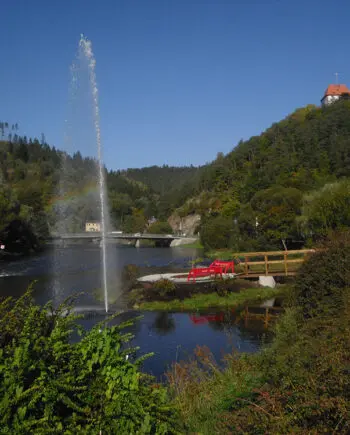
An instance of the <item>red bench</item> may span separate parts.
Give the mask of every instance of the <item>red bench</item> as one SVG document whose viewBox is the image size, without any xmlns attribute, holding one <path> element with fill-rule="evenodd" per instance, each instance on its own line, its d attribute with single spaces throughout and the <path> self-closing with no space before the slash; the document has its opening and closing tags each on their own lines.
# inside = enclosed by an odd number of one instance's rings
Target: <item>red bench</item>
<svg viewBox="0 0 350 435">
<path fill-rule="evenodd" d="M 188 275 L 187 281 L 188 281 L 192 278 L 195 283 L 196 278 L 200 277 L 204 277 L 213 275 L 215 276 L 219 274 L 221 277 L 222 273 L 222 268 L 217 266 L 211 266 L 207 267 L 203 267 L 193 268 L 190 271 Z"/>
<path fill-rule="evenodd" d="M 221 267 L 221 273 L 229 273 L 230 269 L 233 274 L 234 272 L 234 262 L 232 261 L 228 261 L 216 260 L 208 267 Z"/>
<path fill-rule="evenodd" d="M 222 278 L 222 274 L 231 272 L 234 273 L 234 261 L 227 261 L 215 260 L 210 266 L 204 267 L 192 268 L 188 275 L 187 281 L 190 281 L 191 277 L 195 283 L 196 277 L 215 276 L 220 275 Z"/>
</svg>

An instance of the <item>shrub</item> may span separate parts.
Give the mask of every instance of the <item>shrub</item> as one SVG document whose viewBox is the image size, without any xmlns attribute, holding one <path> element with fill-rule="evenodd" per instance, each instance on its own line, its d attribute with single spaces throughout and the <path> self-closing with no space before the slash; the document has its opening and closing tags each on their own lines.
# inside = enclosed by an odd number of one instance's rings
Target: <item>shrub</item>
<svg viewBox="0 0 350 435">
<path fill-rule="evenodd" d="M 159 279 L 161 280 L 156 281 L 153 286 L 153 290 L 161 296 L 166 296 L 164 295 L 172 294 L 175 290 L 176 289 L 176 285 L 171 281 L 167 279 Z"/>
<path fill-rule="evenodd" d="M 132 289 L 128 294 L 128 300 L 132 305 L 139 304 L 144 300 L 145 296 L 145 290 L 142 288 L 134 288 L 136 289 Z"/>
<path fill-rule="evenodd" d="M 139 267 L 133 264 L 127 264 L 123 269 L 122 276 L 123 280 L 124 280 L 130 283 L 134 283 L 139 275 L 140 274 L 140 270 Z"/>
<path fill-rule="evenodd" d="M 350 287 L 350 232 L 344 232 L 333 235 L 332 239 L 325 242 L 319 246 L 319 251 L 311 255 L 307 261 L 305 261 L 300 269 L 295 285 L 294 299 L 292 303 L 301 308 L 306 317 L 319 315 L 326 310 L 330 313 L 339 310 L 343 305 L 343 291 L 346 287 Z"/>
<path fill-rule="evenodd" d="M 136 350 L 126 347 L 131 336 L 122 330 L 133 323 L 126 322 L 118 326 L 107 327 L 105 321 L 95 326 L 88 332 L 77 326 L 77 317 L 71 313 L 72 300 L 56 309 L 49 304 L 42 308 L 33 304 L 30 292 L 16 301 L 8 299 L 0 304 L 0 424 L 2 433 L 28 434 L 67 433 L 81 433 L 150 434 L 175 433 L 177 425 L 176 414 L 168 403 L 166 390 L 162 387 L 155 388 L 153 378 L 141 373 L 139 369 L 144 358 L 136 359 L 135 354 Z M 81 335 L 80 341 L 74 343 L 72 338 Z"/>
</svg>

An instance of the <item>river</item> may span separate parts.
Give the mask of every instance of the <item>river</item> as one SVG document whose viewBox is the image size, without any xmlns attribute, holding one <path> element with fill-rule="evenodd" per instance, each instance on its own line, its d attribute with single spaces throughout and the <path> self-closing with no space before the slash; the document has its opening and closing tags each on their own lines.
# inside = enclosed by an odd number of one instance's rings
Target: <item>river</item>
<svg viewBox="0 0 350 435">
<path fill-rule="evenodd" d="M 256 352 L 264 341 L 269 341 L 270 336 L 259 321 L 242 322 L 237 320 L 234 312 L 213 310 L 203 313 L 175 313 L 128 311 L 119 316 L 123 320 L 142 315 L 141 320 L 137 320 L 131 330 L 135 337 L 132 342 L 132 346 L 139 346 L 142 353 L 154 352 L 156 355 L 144 362 L 144 370 L 160 378 L 172 362 L 186 359 L 190 356 L 197 345 L 208 346 L 218 361 L 222 359 L 223 355 L 235 349 L 244 352 Z M 93 296 L 94 292 L 100 285 L 100 254 L 98 246 L 78 246 L 46 251 L 34 257 L 30 257 L 11 262 L 0 262 L 0 297 L 9 296 L 20 297 L 33 281 L 33 295 L 37 303 L 42 304 L 53 299 L 57 304 L 71 294 L 85 292 L 76 303 L 81 307 L 94 307 L 98 304 Z M 182 267 L 190 260 L 198 256 L 198 250 L 187 248 L 136 248 L 116 245 L 118 264 L 108 266 L 115 268 L 116 276 L 126 264 L 156 268 L 165 266 Z M 88 329 L 101 318 L 100 315 L 91 315 L 81 321 Z"/>
</svg>

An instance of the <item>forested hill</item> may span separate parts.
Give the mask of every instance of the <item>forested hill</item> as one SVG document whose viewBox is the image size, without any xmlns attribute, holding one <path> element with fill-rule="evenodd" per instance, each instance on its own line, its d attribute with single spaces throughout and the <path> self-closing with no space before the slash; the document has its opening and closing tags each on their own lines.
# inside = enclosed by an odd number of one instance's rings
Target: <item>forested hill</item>
<svg viewBox="0 0 350 435">
<path fill-rule="evenodd" d="M 326 233 L 329 229 L 350 226 L 350 209 L 347 179 L 350 175 L 350 101 L 340 101 L 326 108 L 310 106 L 297 110 L 285 119 L 273 125 L 260 135 L 241 142 L 226 156 L 219 153 L 217 159 L 209 165 L 198 167 L 154 167 L 107 172 L 107 184 L 113 227 L 135 232 L 144 230 L 148 219 L 154 216 L 164 221 L 175 209 L 180 216 L 197 213 L 202 216 L 201 233 L 204 244 L 209 247 L 231 247 L 235 249 L 275 248 L 280 247 L 283 239 L 287 244 L 294 240 L 306 241 Z M 98 219 L 98 211 L 92 207 L 90 186 L 93 161 L 82 157 L 79 152 L 72 156 L 68 156 L 45 143 L 19 136 L 17 123 L 10 127 L 8 123 L 0 122 L 0 161 L 0 235 L 9 223 L 17 220 L 33 229 L 35 234 L 44 237 L 55 227 L 55 208 L 58 200 L 63 201 L 72 218 L 68 228 L 73 231 L 82 231 L 87 220 Z M 62 157 L 72 170 L 66 185 L 67 198 L 57 198 Z"/>
<path fill-rule="evenodd" d="M 185 166 L 180 167 L 164 165 L 162 166 L 153 166 L 141 168 L 130 168 L 120 172 L 127 178 L 141 182 L 151 188 L 155 192 L 163 196 L 165 193 L 177 190 L 185 184 L 187 183 L 191 183 L 195 184 L 203 170 L 203 167 Z"/>
<path fill-rule="evenodd" d="M 310 229 L 310 216 L 305 216 L 306 210 L 311 208 L 309 192 L 317 196 L 316 192 L 328 183 L 333 183 L 341 178 L 350 176 L 350 101 L 340 101 L 326 108 L 310 106 L 297 110 L 285 119 L 273 125 L 260 135 L 240 143 L 226 156 L 221 155 L 211 164 L 206 167 L 197 183 L 188 192 L 193 197 L 178 210 L 181 215 L 198 211 L 203 217 L 203 229 L 211 234 L 219 224 L 226 225 L 227 230 L 223 239 L 216 238 L 219 245 L 231 235 L 235 242 L 230 241 L 239 249 L 239 240 L 253 240 L 252 246 L 242 245 L 252 248 L 258 245 L 262 247 L 281 246 L 281 238 L 300 239 L 306 240 L 307 236 L 327 230 L 316 228 Z M 339 224 L 343 226 L 350 225 L 345 217 L 347 213 L 343 210 L 343 218 Z M 324 208 L 319 214 L 320 222 L 329 219 L 323 214 Z M 319 224 L 330 228 L 338 225 L 333 222 L 326 225 L 324 222 Z M 237 223 L 232 233 L 232 220 Z M 216 245 L 211 239 L 209 244 Z M 328 191 L 325 197 L 330 196 Z M 324 207 L 320 202 L 319 207 Z"/>
<path fill-rule="evenodd" d="M 99 212 L 96 208 L 96 190 L 92 187 L 97 184 L 94 176 L 96 165 L 92 159 L 82 157 L 78 151 L 71 157 L 43 142 L 13 134 L 6 122 L 0 123 L 2 138 L 8 136 L 8 140 L 0 140 L 0 241 L 5 242 L 7 247 L 23 252 L 39 245 L 39 241 L 55 230 L 57 222 L 57 206 L 66 209 L 65 224 L 68 231 L 83 231 L 87 220 L 99 220 Z M 127 178 L 120 173 L 111 171 L 107 173 L 108 194 L 111 211 L 113 228 L 119 228 L 123 225 L 129 230 L 142 230 L 147 219 L 156 213 L 157 196 L 145 185 Z M 62 159 L 64 159 L 67 170 L 65 174 L 64 192 L 60 191 L 59 181 L 62 177 Z"/>
<path fill-rule="evenodd" d="M 273 125 L 263 133 L 244 142 L 240 142 L 236 148 L 226 156 L 217 160 L 210 166 L 201 180 L 201 189 L 210 189 L 231 186 L 237 186 L 245 188 L 239 193 L 243 200 L 249 200 L 258 191 L 266 188 L 273 184 L 300 188 L 304 191 L 317 186 L 331 177 L 349 176 L 350 170 L 350 103 L 343 101 L 326 108 L 321 108 L 310 106 L 297 110 L 285 119 Z"/>
</svg>

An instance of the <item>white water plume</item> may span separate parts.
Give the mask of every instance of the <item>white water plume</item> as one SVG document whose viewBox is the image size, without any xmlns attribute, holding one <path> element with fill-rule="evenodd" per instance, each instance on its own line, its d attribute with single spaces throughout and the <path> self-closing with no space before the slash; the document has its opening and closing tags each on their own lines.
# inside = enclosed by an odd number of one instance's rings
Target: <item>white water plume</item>
<svg viewBox="0 0 350 435">
<path fill-rule="evenodd" d="M 101 227 L 102 243 L 101 242 L 102 256 L 102 281 L 104 296 L 105 309 L 108 313 L 108 292 L 107 269 L 107 261 L 106 230 L 107 214 L 105 185 L 104 168 L 103 162 L 102 147 L 100 123 L 100 115 L 98 97 L 98 90 L 95 71 L 96 61 L 92 49 L 92 43 L 82 34 L 79 43 L 79 47 L 88 62 L 90 83 L 93 101 L 93 109 L 94 123 L 96 138 L 98 158 L 98 167 L 99 189 L 101 217 L 100 223 Z"/>
</svg>

